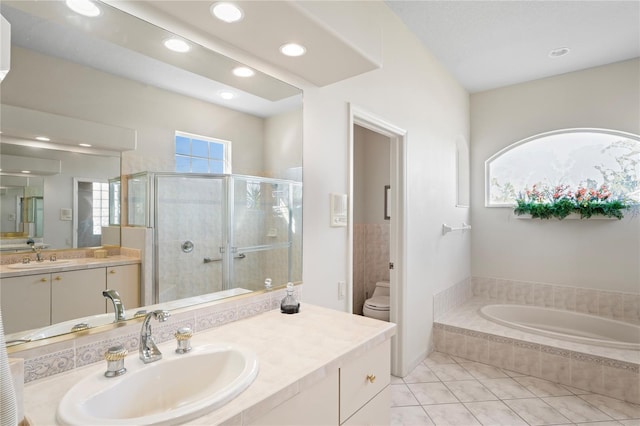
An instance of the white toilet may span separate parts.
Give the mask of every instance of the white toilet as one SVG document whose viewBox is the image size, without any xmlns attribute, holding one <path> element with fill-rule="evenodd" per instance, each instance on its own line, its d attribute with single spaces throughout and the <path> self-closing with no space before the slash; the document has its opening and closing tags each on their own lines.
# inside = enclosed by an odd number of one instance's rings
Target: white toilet
<svg viewBox="0 0 640 426">
<path fill-rule="evenodd" d="M 369 317 L 385 321 L 389 321 L 390 317 L 390 283 L 387 281 L 381 281 L 376 283 L 376 287 L 371 298 L 366 300 L 363 306 L 363 316 Z"/>
</svg>

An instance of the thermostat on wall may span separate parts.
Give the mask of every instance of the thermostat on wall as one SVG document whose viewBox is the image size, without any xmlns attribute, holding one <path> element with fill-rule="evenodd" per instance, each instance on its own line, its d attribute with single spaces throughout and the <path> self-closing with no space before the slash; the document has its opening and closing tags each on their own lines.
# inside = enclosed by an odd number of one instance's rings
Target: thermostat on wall
<svg viewBox="0 0 640 426">
<path fill-rule="evenodd" d="M 347 195 L 345 194 L 330 194 L 330 226 L 335 227 L 346 227 L 348 222 L 347 214 L 348 216 Z"/>
<path fill-rule="evenodd" d="M 72 219 L 72 209 L 68 208 L 61 208 L 60 211 L 60 220 L 63 221 L 71 221 Z"/>
</svg>

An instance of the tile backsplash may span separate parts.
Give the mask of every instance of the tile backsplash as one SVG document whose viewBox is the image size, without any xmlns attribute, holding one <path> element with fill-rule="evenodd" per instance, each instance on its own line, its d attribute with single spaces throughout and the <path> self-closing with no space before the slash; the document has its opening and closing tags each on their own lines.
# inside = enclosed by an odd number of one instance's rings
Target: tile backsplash
<svg viewBox="0 0 640 426">
<path fill-rule="evenodd" d="M 123 344 L 130 353 L 138 350 L 141 322 L 131 321 L 125 325 L 99 333 L 86 335 L 79 335 L 75 338 L 38 347 L 10 353 L 9 358 L 22 358 L 24 362 L 24 382 L 26 383 L 61 373 L 104 360 L 104 354 L 108 348 L 117 344 Z M 180 327 L 189 327 L 196 333 L 274 309 L 279 309 L 280 301 L 285 297 L 285 289 L 280 289 L 247 297 L 224 299 L 208 304 L 199 305 L 174 314 L 163 324 L 154 324 L 154 336 L 157 344 L 173 339 L 175 331 Z M 301 301 L 302 285 L 296 285 L 293 296 Z"/>
<path fill-rule="evenodd" d="M 474 276 L 464 280 L 434 295 L 434 318 L 438 319 L 447 312 L 471 298 L 484 299 L 495 303 L 531 305 L 579 312 L 633 323 L 640 324 L 640 293 L 626 293 L 540 283 Z"/>
</svg>

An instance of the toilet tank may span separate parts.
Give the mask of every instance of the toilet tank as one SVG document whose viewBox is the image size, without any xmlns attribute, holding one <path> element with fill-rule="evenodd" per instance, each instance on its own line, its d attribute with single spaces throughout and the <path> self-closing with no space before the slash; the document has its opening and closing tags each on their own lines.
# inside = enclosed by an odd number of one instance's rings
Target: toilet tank
<svg viewBox="0 0 640 426">
<path fill-rule="evenodd" d="M 378 281 L 380 282 L 376 282 L 376 286 L 374 290 L 374 292 L 372 296 L 389 296 L 390 294 L 390 285 L 389 281 Z"/>
</svg>

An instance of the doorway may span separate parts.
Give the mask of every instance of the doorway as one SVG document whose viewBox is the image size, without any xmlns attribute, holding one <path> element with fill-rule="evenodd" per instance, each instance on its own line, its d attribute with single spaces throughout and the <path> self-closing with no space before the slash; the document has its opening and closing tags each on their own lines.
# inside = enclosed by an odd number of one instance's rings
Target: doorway
<svg viewBox="0 0 640 426">
<path fill-rule="evenodd" d="M 390 283 L 390 321 L 397 325 L 396 334 L 392 339 L 391 368 L 392 375 L 403 376 L 406 372 L 403 351 L 406 322 L 404 310 L 404 298 L 406 293 L 404 252 L 405 218 L 405 173 L 406 131 L 356 106 L 350 105 L 349 171 L 349 217 L 354 219 L 349 221 L 347 274 L 348 280 L 348 309 L 354 314 L 361 308 L 365 296 L 370 296 L 375 286 L 376 280 L 384 280 L 387 276 Z M 387 232 L 389 236 L 375 242 L 373 250 L 374 256 L 369 262 L 370 271 L 357 271 L 354 261 L 361 263 L 356 243 L 357 232 L 361 232 L 359 220 L 370 216 L 375 223 L 373 227 L 378 229 L 380 235 Z M 364 287 L 354 282 L 354 276 L 364 273 Z M 365 164 L 364 169 L 372 168 L 367 172 L 361 170 L 369 157 L 374 158 L 371 165 Z M 359 157 L 364 155 L 364 161 Z"/>
<path fill-rule="evenodd" d="M 102 245 L 102 227 L 109 225 L 109 186 L 107 181 L 87 178 L 73 178 L 73 214 L 72 219 L 73 235 L 72 248 L 85 247 L 96 247 Z"/>
<path fill-rule="evenodd" d="M 389 137 L 355 124 L 353 131 L 354 136 L 353 211 L 353 272 L 352 281 L 353 285 L 352 310 L 354 314 L 363 315 L 363 303 L 373 296 L 377 282 L 390 282 L 390 216 L 388 199 L 390 194 L 390 157 L 391 141 Z"/>
</svg>

